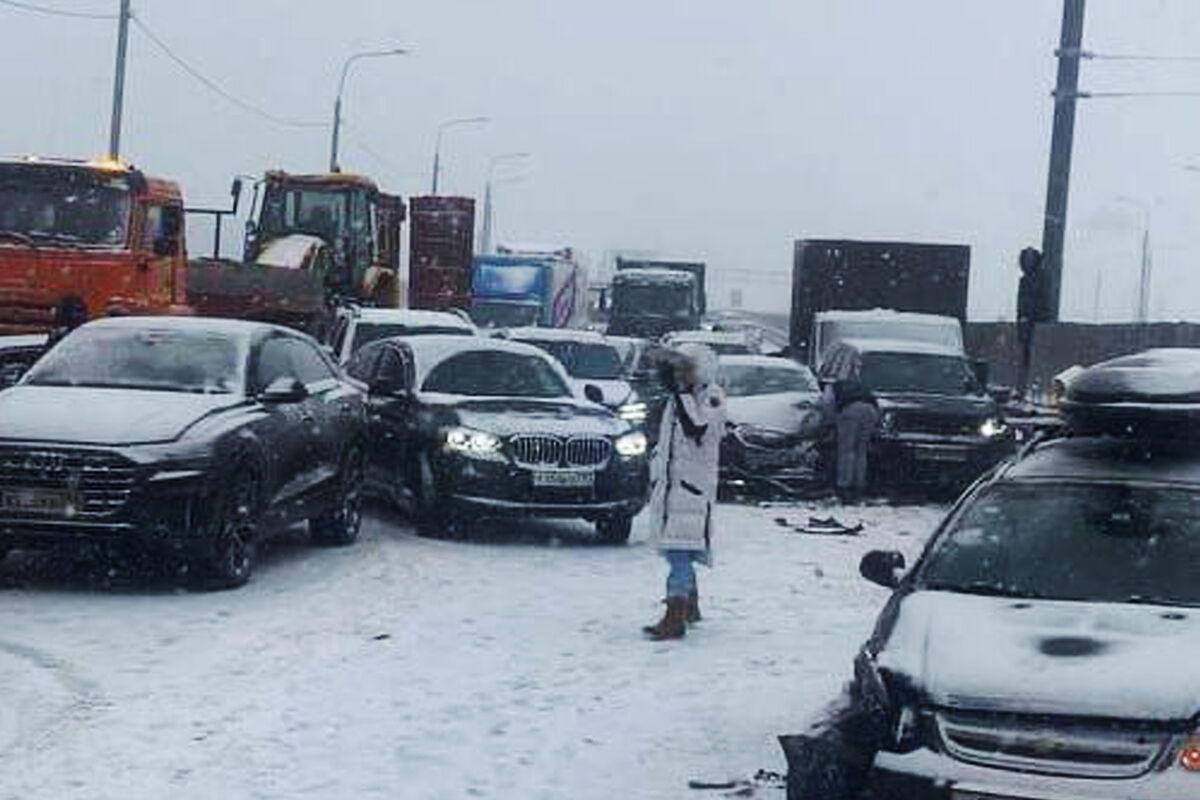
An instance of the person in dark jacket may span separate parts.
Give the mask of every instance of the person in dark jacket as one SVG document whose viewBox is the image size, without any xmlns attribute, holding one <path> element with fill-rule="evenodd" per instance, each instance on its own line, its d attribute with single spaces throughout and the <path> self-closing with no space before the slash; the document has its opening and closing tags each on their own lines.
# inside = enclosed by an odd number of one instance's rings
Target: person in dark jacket
<svg viewBox="0 0 1200 800">
<path fill-rule="evenodd" d="M 857 376 L 840 380 L 833 384 L 832 390 L 835 415 L 837 456 L 836 489 L 839 499 L 844 503 L 855 503 L 862 497 L 867 485 L 868 457 L 869 444 L 879 422 L 878 402 L 868 387 Z"/>
</svg>

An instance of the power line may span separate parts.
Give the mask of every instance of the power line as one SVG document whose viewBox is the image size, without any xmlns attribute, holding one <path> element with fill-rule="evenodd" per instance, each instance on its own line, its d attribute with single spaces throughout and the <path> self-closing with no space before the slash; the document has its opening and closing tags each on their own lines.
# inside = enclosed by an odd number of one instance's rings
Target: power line
<svg viewBox="0 0 1200 800">
<path fill-rule="evenodd" d="M 0 4 L 22 10 L 32 12 L 55 16 L 97 20 L 112 20 L 117 18 L 117 14 L 80 12 L 72 11 L 13 0 L 0 0 Z"/>
<path fill-rule="evenodd" d="M 141 20 L 140 15 L 131 15 L 132 21 L 139 30 L 170 59 L 191 76 L 207 88 L 227 101 L 250 113 L 281 126 L 297 128 L 326 128 L 331 123 L 296 120 L 280 117 L 231 94 L 214 81 L 206 76 L 179 56 Z"/>
</svg>

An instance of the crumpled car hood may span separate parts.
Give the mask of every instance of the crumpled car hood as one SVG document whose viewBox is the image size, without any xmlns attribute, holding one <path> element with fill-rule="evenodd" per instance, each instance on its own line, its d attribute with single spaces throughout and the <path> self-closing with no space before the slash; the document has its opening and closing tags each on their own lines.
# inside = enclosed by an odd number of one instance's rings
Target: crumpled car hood
<svg viewBox="0 0 1200 800">
<path fill-rule="evenodd" d="M 909 677 L 936 705 L 1033 713 L 1093 715 L 1131 719 L 1180 720 L 1191 718 L 1200 708 L 1200 609 L 1148 605 L 1022 600 L 923 590 L 903 599 L 893 632 L 877 659 L 879 666 Z"/>
</svg>

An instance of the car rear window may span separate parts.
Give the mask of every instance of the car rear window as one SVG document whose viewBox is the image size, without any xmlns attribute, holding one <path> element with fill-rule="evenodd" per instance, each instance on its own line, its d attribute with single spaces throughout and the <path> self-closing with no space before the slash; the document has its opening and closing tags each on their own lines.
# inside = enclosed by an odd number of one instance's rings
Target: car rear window
<svg viewBox="0 0 1200 800">
<path fill-rule="evenodd" d="M 422 386 L 424 391 L 473 396 L 556 398 L 569 396 L 570 392 L 566 384 L 545 357 L 498 351 L 466 351 L 449 357 L 430 370 Z"/>
<path fill-rule="evenodd" d="M 724 364 L 721 368 L 726 380 L 727 394 L 732 397 L 797 392 L 807 392 L 816 393 L 818 389 L 815 379 L 805 370 L 782 367 L 770 367 L 758 365 L 732 365 Z"/>
<path fill-rule="evenodd" d="M 383 339 L 401 336 L 432 335 L 436 334 L 463 335 L 472 335 L 472 331 L 465 327 L 445 325 L 410 325 L 399 323 L 387 323 L 389 324 L 359 322 L 355 327 L 353 337 L 351 351 L 356 351 L 366 344 Z"/>
<path fill-rule="evenodd" d="M 1059 484 L 1051 486 L 1040 484 L 998 484 L 970 505 L 930 552 L 919 580 L 929 588 L 997 595 L 1103 602 L 1150 602 L 1200 606 L 1200 492 L 1185 489 L 1107 484 Z"/>
</svg>

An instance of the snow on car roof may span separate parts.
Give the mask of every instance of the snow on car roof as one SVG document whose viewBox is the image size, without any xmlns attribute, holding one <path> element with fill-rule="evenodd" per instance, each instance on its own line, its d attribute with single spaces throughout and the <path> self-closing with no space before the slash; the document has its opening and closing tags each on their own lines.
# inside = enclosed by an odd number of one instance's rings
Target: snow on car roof
<svg viewBox="0 0 1200 800">
<path fill-rule="evenodd" d="M 1136 440 L 1107 437 L 1069 437 L 1042 444 L 1025 457 L 1008 467 L 1002 479 L 1031 480 L 1051 479 L 1093 481 L 1116 483 L 1135 482 L 1185 484 L 1200 488 L 1200 452 L 1159 452 L 1148 458 L 1146 449 Z"/>
<path fill-rule="evenodd" d="M 29 348 L 40 347 L 46 345 L 49 337 L 45 334 L 17 334 L 0 336 L 0 351 L 16 348 Z"/>
<path fill-rule="evenodd" d="M 102 317 L 85 323 L 80 329 L 111 328 L 203 330 L 234 336 L 250 336 L 256 333 L 271 331 L 284 331 L 290 334 L 303 337 L 304 335 L 293 329 L 269 323 L 247 320 L 213 317 L 155 315 L 145 316 Z"/>
<path fill-rule="evenodd" d="M 682 270 L 663 267 L 652 267 L 648 268 L 628 268 L 617 271 L 613 276 L 614 283 L 626 282 L 633 280 L 671 284 L 689 284 L 695 282 L 695 277 L 693 273 Z"/>
<path fill-rule="evenodd" d="M 809 368 L 789 359 L 764 355 L 729 354 L 717 356 L 721 366 L 739 366 L 784 369 L 802 372 L 810 372 Z"/>
<path fill-rule="evenodd" d="M 817 312 L 816 316 L 818 320 L 841 321 L 877 321 L 900 322 L 943 326 L 951 322 L 957 324 L 957 318 L 951 316 L 912 312 L 903 312 L 890 309 L 878 308 L 867 310 L 834 310 Z"/>
<path fill-rule="evenodd" d="M 843 339 L 832 346 L 848 345 L 862 353 L 879 352 L 909 353 L 963 357 L 961 349 L 945 345 L 914 340 L 875 338 L 855 338 L 853 339 Z"/>
<path fill-rule="evenodd" d="M 746 332 L 738 331 L 691 330 L 693 331 L 680 331 L 672 333 L 665 337 L 665 341 L 670 344 L 687 342 L 702 343 L 712 342 L 719 343 L 735 343 L 739 344 L 746 343 L 748 338 Z"/>
<path fill-rule="evenodd" d="M 518 341 L 527 340 L 562 341 L 572 341 L 594 343 L 607 343 L 605 338 L 600 332 L 584 329 L 558 328 L 550 328 L 531 326 L 504 329 L 500 337 Z"/>
<path fill-rule="evenodd" d="M 456 327 L 468 330 L 475 330 L 474 326 L 455 313 L 431 310 L 382 308 L 366 307 L 357 310 L 356 315 L 359 320 L 376 323 L 399 324 L 415 327 L 425 326 Z"/>
</svg>

